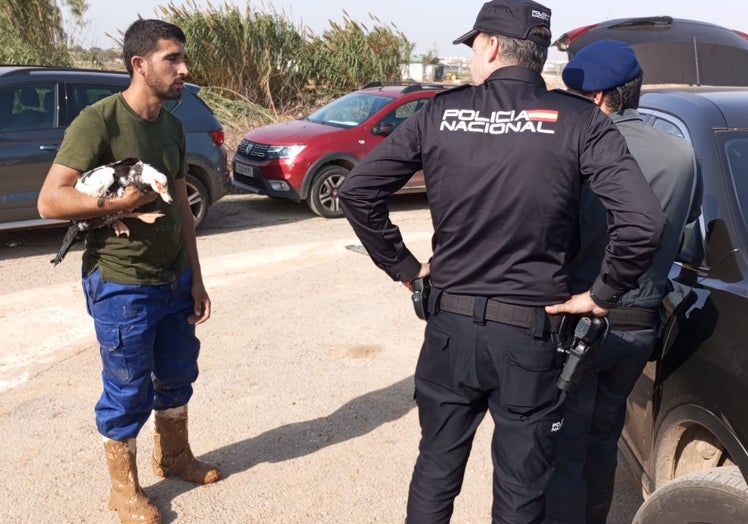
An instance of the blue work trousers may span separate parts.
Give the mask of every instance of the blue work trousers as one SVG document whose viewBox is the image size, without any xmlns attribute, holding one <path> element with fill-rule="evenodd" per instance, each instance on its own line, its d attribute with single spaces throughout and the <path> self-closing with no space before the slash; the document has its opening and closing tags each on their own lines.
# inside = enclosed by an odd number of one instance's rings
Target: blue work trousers
<svg viewBox="0 0 748 524">
<path fill-rule="evenodd" d="M 153 409 L 162 410 L 187 404 L 192 394 L 192 384 L 198 377 L 197 359 L 200 345 L 193 326 L 187 320 L 194 310 L 191 292 L 191 271 L 187 270 L 175 282 L 159 285 L 134 285 L 103 281 L 98 268 L 83 278 L 83 286 L 87 301 L 87 308 L 94 321 L 102 362 L 103 392 L 95 408 L 97 428 L 102 435 L 114 440 L 122 440 L 136 437 Z"/>
<path fill-rule="evenodd" d="M 415 386 L 421 433 L 419 451 L 410 486 L 407 508 L 407 524 L 437 524 L 450 522 L 454 500 L 460 491 L 475 432 L 487 410 L 491 412 L 495 427 L 492 440 L 493 484 L 492 523 L 531 524 L 543 522 L 545 488 L 550 476 L 562 414 L 559 391 L 555 386 L 559 371 L 554 362 L 555 348 L 546 332 L 534 337 L 527 329 L 489 321 L 478 323 L 471 317 L 440 311 L 429 318 L 424 341 L 415 372 Z"/>
<path fill-rule="evenodd" d="M 626 400 L 648 360 L 656 342 L 655 329 L 631 330 L 611 330 L 598 352 L 593 366 L 584 375 L 577 388 L 568 394 L 564 407 L 564 422 L 559 436 L 555 470 L 548 487 L 547 500 L 548 524 L 605 524 L 614 493 L 614 482 L 617 463 L 617 444 L 624 425 L 626 413 Z"/>
</svg>

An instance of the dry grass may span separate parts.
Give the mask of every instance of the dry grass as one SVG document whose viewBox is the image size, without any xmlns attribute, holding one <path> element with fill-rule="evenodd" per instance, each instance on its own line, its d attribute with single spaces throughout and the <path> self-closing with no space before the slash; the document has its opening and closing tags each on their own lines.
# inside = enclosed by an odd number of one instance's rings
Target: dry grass
<svg viewBox="0 0 748 524">
<path fill-rule="evenodd" d="M 224 124 L 224 136 L 225 134 L 224 144 L 229 156 L 229 165 L 232 165 L 234 154 L 243 136 L 250 129 L 248 122 L 244 124 L 233 122 Z"/>
<path fill-rule="evenodd" d="M 307 28 L 295 26 L 284 13 L 278 13 L 270 2 L 259 2 L 259 8 L 247 6 L 243 11 L 227 3 L 220 7 L 199 8 L 195 0 L 186 0 L 186 5 L 176 6 L 173 1 L 160 9 L 163 16 L 183 29 L 187 38 L 185 48 L 191 59 L 190 67 L 192 82 L 222 90 L 221 95 L 235 100 L 258 104 L 274 120 L 325 97 L 342 95 L 371 80 L 393 80 L 399 78 L 401 62 L 411 53 L 412 45 L 395 27 L 382 25 L 380 21 L 371 15 L 373 23 L 371 28 L 350 18 L 344 10 L 344 21 L 341 25 L 330 21 L 330 27 L 317 36 Z"/>
</svg>

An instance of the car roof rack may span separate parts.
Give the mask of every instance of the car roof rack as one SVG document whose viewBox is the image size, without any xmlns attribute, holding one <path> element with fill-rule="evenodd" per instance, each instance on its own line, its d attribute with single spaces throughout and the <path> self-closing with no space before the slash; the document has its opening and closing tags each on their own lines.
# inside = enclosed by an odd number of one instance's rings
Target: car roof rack
<svg viewBox="0 0 748 524">
<path fill-rule="evenodd" d="M 424 90 L 445 89 L 449 87 L 443 84 L 432 83 L 408 82 L 404 81 L 373 81 L 364 85 L 361 89 L 390 86 L 406 86 L 402 91 L 403 94 L 411 92 Z"/>
<path fill-rule="evenodd" d="M 16 75 L 20 76 L 35 72 L 68 72 L 118 74 L 118 75 L 127 74 L 126 70 L 101 69 L 77 67 L 72 67 L 56 65 L 20 64 L 0 64 L 0 70 L 2 70 L 5 76 L 9 76 Z"/>
</svg>

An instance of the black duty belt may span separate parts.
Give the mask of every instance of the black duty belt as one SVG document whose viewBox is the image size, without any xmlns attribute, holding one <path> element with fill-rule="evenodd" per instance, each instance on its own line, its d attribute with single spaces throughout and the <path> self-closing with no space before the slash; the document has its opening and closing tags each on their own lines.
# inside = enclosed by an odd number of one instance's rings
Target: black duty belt
<svg viewBox="0 0 748 524">
<path fill-rule="evenodd" d="M 650 329 L 656 327 L 660 320 L 660 316 L 658 310 L 639 308 L 614 308 L 609 311 L 607 316 L 610 323 L 610 330 L 620 330 L 625 331 L 629 330 Z"/>
<path fill-rule="evenodd" d="M 562 315 L 549 315 L 544 312 L 539 313 L 540 307 L 514 305 L 483 297 L 478 297 L 463 295 L 451 295 L 441 291 L 438 297 L 436 307 L 437 311 L 445 311 L 471 317 L 479 320 L 483 319 L 513 326 L 527 328 L 534 328 L 537 318 L 542 318 L 544 323 L 543 331 L 554 333 L 558 332 L 562 319 Z M 476 310 L 482 308 L 485 301 L 485 313 L 478 318 L 476 316 Z"/>
</svg>

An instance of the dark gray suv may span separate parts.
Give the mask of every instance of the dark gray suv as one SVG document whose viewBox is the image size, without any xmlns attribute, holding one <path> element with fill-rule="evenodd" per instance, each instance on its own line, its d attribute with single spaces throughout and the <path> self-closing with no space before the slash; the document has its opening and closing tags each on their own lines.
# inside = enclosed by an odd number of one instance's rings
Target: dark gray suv
<svg viewBox="0 0 748 524">
<path fill-rule="evenodd" d="M 40 188 L 58 149 L 66 127 L 84 107 L 116 92 L 124 90 L 129 84 L 129 76 L 125 73 L 78 69 L 20 66 L 0 66 L 0 230 L 27 228 L 58 223 L 59 221 L 41 219 L 37 213 L 36 204 Z M 181 120 L 185 130 L 188 168 L 187 184 L 189 200 L 197 226 L 204 220 L 209 207 L 225 194 L 231 186 L 223 128 L 207 105 L 198 96 L 199 87 L 193 84 L 186 84 L 181 100 L 168 102 L 166 108 Z"/>
</svg>

